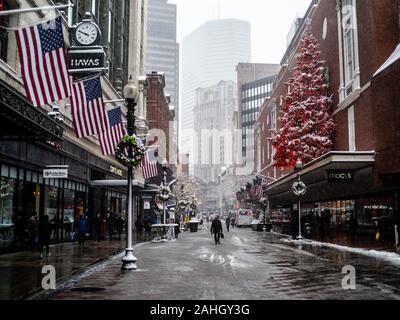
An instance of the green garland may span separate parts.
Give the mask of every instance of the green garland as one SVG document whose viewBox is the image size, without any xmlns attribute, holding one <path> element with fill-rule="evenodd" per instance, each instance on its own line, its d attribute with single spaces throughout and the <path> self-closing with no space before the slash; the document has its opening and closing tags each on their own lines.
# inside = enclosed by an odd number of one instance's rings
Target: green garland
<svg viewBox="0 0 400 320">
<path fill-rule="evenodd" d="M 146 150 L 140 139 L 135 135 L 131 136 L 127 135 L 122 138 L 122 139 L 116 147 L 115 152 L 115 157 L 119 162 L 125 166 L 130 167 L 135 167 L 139 166 L 145 155 Z M 128 158 L 125 154 L 125 150 L 132 145 L 133 153 L 133 158 Z"/>
</svg>

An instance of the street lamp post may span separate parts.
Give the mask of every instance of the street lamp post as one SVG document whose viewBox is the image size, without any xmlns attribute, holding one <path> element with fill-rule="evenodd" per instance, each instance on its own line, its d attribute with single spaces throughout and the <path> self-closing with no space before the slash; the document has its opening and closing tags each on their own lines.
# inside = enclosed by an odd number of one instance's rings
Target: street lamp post
<svg viewBox="0 0 400 320">
<path fill-rule="evenodd" d="M 302 240 L 303 239 L 301 231 L 301 196 L 305 195 L 306 191 L 306 187 L 304 183 L 301 180 L 301 171 L 303 168 L 303 164 L 301 160 L 299 159 L 296 164 L 297 177 L 297 181 L 294 183 L 293 187 L 293 191 L 298 198 L 298 211 L 299 217 L 298 215 L 299 225 L 299 233 L 297 238 L 298 240 Z"/>
<path fill-rule="evenodd" d="M 166 187 L 167 187 L 167 162 L 165 159 L 162 164 L 163 172 L 163 186 Z M 163 211 L 164 215 L 163 220 L 163 224 L 166 225 L 166 206 L 167 201 L 164 198 L 163 201 Z M 163 193 L 165 192 L 163 189 Z"/>
<path fill-rule="evenodd" d="M 266 189 L 263 185 L 263 193 L 264 197 L 263 202 L 264 208 L 263 231 L 266 231 L 267 227 L 266 226 L 266 220 L 267 212 L 269 212 L 269 199 L 266 193 Z"/>
<path fill-rule="evenodd" d="M 128 166 L 128 223 L 127 242 L 127 246 L 124 258 L 122 260 L 122 265 L 121 269 L 129 271 L 138 269 L 137 268 L 136 262 L 137 260 L 133 253 L 132 237 L 133 217 L 133 192 L 132 188 L 133 168 L 132 166 Z M 132 137 L 135 133 L 135 113 L 136 101 L 138 94 L 138 89 L 135 85 L 131 76 L 128 83 L 124 88 L 123 92 L 127 107 L 127 123 L 128 135 Z M 133 159 L 133 150 L 132 146 L 128 146 L 128 157 Z"/>
</svg>

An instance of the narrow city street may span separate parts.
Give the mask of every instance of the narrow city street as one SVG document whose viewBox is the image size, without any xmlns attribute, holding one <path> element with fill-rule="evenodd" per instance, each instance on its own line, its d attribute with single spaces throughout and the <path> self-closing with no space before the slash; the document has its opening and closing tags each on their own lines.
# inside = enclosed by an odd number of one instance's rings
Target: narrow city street
<svg viewBox="0 0 400 320">
<path fill-rule="evenodd" d="M 135 247 L 134 253 L 137 258 L 138 270 L 128 273 L 121 272 L 121 255 L 111 259 L 106 263 L 81 276 L 79 281 L 71 281 L 57 284 L 59 289 L 52 293 L 48 292 L 40 297 L 42 299 L 71 300 L 100 299 L 119 300 L 123 299 L 146 300 L 201 300 L 216 299 L 223 300 L 330 299 L 350 300 L 357 299 L 400 299 L 400 279 L 399 266 L 396 261 L 385 261 L 359 254 L 328 248 L 291 243 L 286 237 L 270 233 L 254 232 L 250 229 L 241 229 L 235 228 L 229 232 L 225 232 L 225 239 L 221 240 L 222 245 L 216 245 L 208 230 L 201 230 L 197 233 L 185 232 L 175 243 L 141 243 Z M 348 264 L 356 268 L 356 290 L 343 290 L 342 285 L 342 268 Z"/>
</svg>

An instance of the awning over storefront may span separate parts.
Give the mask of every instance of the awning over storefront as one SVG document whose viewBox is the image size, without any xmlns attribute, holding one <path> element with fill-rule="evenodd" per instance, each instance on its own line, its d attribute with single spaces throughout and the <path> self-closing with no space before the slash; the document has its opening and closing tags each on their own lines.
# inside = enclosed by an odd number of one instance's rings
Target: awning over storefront
<svg viewBox="0 0 400 320">
<path fill-rule="evenodd" d="M 128 184 L 128 180 L 96 180 L 90 182 L 91 187 L 99 187 L 97 188 L 106 187 L 124 187 L 126 188 Z M 140 181 L 136 180 L 132 180 L 132 185 L 134 189 L 143 189 L 144 187 L 144 183 Z"/>
<path fill-rule="evenodd" d="M 385 63 L 380 67 L 374 75 L 373 77 L 375 77 L 385 70 L 393 64 L 398 60 L 400 59 L 400 43 L 395 50 Z"/>
<path fill-rule="evenodd" d="M 156 203 L 158 210 L 164 210 L 164 207 L 160 202 L 156 201 Z"/>
<path fill-rule="evenodd" d="M 36 141 L 34 140 L 45 141 L 58 142 L 62 141 L 63 131 L 63 127 L 57 122 L 48 116 L 45 110 L 40 108 L 36 108 L 29 104 L 21 94 L 4 82 L 0 80 L 0 117 L 2 120 L 0 128 L 0 139 L 7 140 L 23 140 Z"/>
<path fill-rule="evenodd" d="M 371 151 L 369 152 L 331 152 L 305 165 L 301 173 L 301 180 L 307 185 L 307 191 L 306 195 L 302 197 L 303 201 L 310 202 L 323 201 L 335 198 L 360 193 L 366 193 L 372 191 L 372 167 L 375 162 L 375 152 Z M 282 206 L 294 204 L 297 198 L 291 190 L 293 184 L 297 178 L 297 172 L 294 172 L 268 185 L 267 193 L 273 205 Z"/>
</svg>

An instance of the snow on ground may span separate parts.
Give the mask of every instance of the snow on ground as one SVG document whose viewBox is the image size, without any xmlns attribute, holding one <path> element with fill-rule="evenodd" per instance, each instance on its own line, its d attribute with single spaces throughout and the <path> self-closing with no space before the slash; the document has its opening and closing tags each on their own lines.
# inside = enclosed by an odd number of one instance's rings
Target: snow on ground
<svg viewBox="0 0 400 320">
<path fill-rule="evenodd" d="M 308 245 L 320 247 L 327 247 L 342 251 L 364 255 L 377 259 L 380 259 L 391 263 L 395 265 L 400 267 L 400 255 L 396 253 L 392 252 L 372 250 L 363 249 L 350 247 L 334 244 L 315 241 L 306 239 L 300 240 L 284 239 L 283 241 L 287 243 L 292 243 L 302 245 Z"/>
</svg>

